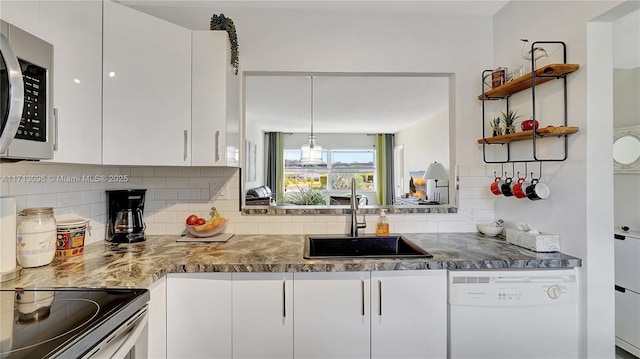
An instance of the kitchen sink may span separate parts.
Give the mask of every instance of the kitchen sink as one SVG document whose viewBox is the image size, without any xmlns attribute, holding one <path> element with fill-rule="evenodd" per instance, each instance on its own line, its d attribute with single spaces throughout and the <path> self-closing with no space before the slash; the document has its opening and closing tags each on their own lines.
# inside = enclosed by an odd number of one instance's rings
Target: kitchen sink
<svg viewBox="0 0 640 359">
<path fill-rule="evenodd" d="M 384 236 L 361 236 L 355 237 L 336 235 L 338 236 L 307 236 L 305 242 L 303 257 L 307 259 L 329 258 L 336 259 L 373 258 L 431 258 L 433 256 L 402 236 L 398 235 Z"/>
</svg>

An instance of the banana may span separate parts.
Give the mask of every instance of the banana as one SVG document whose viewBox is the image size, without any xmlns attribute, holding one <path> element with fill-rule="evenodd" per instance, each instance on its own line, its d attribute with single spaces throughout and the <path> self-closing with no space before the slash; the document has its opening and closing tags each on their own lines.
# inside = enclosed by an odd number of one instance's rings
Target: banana
<svg viewBox="0 0 640 359">
<path fill-rule="evenodd" d="M 201 231 L 212 231 L 216 228 L 222 224 L 227 221 L 227 219 L 223 217 L 220 216 L 215 207 L 212 207 L 212 215 L 211 217 L 205 224 L 194 227 L 195 230 L 200 232 Z"/>
</svg>

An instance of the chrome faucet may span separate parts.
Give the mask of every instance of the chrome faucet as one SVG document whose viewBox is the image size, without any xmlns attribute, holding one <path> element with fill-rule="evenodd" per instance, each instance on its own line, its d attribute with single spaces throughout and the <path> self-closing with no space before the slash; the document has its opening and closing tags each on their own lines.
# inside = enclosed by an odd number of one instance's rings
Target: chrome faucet
<svg viewBox="0 0 640 359">
<path fill-rule="evenodd" d="M 351 183 L 350 209 L 351 214 L 350 221 L 350 231 L 349 235 L 352 237 L 358 237 L 358 229 L 362 229 L 366 228 L 366 223 L 365 218 L 363 213 L 363 221 L 358 223 L 357 219 L 358 201 L 356 195 L 356 182 L 355 178 L 352 178 Z"/>
</svg>

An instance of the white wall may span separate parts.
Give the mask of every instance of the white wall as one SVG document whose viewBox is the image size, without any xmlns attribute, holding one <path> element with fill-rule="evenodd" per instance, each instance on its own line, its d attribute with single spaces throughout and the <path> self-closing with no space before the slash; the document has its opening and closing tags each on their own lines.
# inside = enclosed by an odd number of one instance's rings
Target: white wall
<svg viewBox="0 0 640 359">
<path fill-rule="evenodd" d="M 404 169 L 403 178 L 405 178 L 404 189 L 409 187 L 410 172 L 419 171 L 427 171 L 431 163 L 438 162 L 443 165 L 448 174 L 452 174 L 449 158 L 449 153 L 441 151 L 443 147 L 449 147 L 449 122 L 450 114 L 447 108 L 423 120 L 408 128 L 402 130 L 395 134 L 395 145 L 404 145 Z M 437 189 L 433 180 L 428 180 L 426 192 L 429 200 L 436 200 L 439 195 L 440 203 L 449 203 L 450 201 L 447 195 L 447 181 L 441 181 Z"/>
<path fill-rule="evenodd" d="M 560 235 L 562 251 L 583 258 L 580 285 L 582 297 L 581 306 L 582 357 L 601 358 L 614 356 L 613 244 L 613 226 L 611 145 L 612 125 L 612 96 L 611 23 L 587 23 L 612 8 L 620 2 L 599 2 L 581 1 L 545 3 L 530 1 L 511 1 L 494 18 L 495 65 L 510 66 L 520 61 L 521 38 L 532 40 L 561 40 L 567 43 L 568 62 L 580 64 L 581 68 L 568 79 L 569 126 L 580 126 L 580 132 L 569 139 L 569 159 L 560 163 L 544 163 L 543 180 L 551 187 L 551 197 L 548 201 L 526 202 L 501 199 L 496 201 L 496 216 L 511 222 L 528 222 L 535 228 Z M 551 98 L 549 106 L 557 105 L 557 100 Z M 547 118 L 553 113 L 546 110 Z"/>
</svg>

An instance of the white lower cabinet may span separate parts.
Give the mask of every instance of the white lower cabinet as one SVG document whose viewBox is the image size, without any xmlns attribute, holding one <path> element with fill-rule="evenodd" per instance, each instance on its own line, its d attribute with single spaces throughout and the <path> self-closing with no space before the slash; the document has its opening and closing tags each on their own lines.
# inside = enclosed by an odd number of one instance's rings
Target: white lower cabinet
<svg viewBox="0 0 640 359">
<path fill-rule="evenodd" d="M 149 317 L 148 322 L 148 358 L 153 359 L 167 358 L 166 348 L 167 334 L 167 279 L 164 277 L 156 281 L 148 288 L 150 292 Z"/>
<path fill-rule="evenodd" d="M 445 358 L 447 354 L 446 270 L 427 270 L 425 271 L 256 273 L 215 273 L 171 274 L 167 275 L 166 358 L 325 358 Z M 150 346 L 159 345 L 152 337 L 161 338 L 150 333 Z"/>
<path fill-rule="evenodd" d="M 296 272 L 294 278 L 294 357 L 298 359 L 307 358 L 317 358 L 321 359 L 332 358 L 370 358 L 370 272 Z"/>
<path fill-rule="evenodd" d="M 232 312 L 231 273 L 182 273 L 180 274 L 168 274 L 167 279 L 167 358 L 232 358 Z"/>
<path fill-rule="evenodd" d="M 640 294 L 629 290 L 625 290 L 621 288 L 617 288 L 615 295 L 615 323 L 616 345 L 635 355 L 640 355 L 640 314 Z"/>
<path fill-rule="evenodd" d="M 233 324 L 233 358 L 280 359 L 293 358 L 293 273 L 232 273 Z"/>
<path fill-rule="evenodd" d="M 371 272 L 371 358 L 379 359 L 386 358 L 392 359 L 435 358 L 447 358 L 447 279 L 446 270 L 426 270 L 424 271 Z"/>
<path fill-rule="evenodd" d="M 640 357 L 640 239 L 636 233 L 616 234 L 614 242 L 615 256 L 615 327 L 616 345 L 633 354 Z"/>
</svg>

